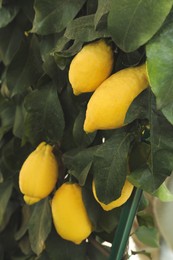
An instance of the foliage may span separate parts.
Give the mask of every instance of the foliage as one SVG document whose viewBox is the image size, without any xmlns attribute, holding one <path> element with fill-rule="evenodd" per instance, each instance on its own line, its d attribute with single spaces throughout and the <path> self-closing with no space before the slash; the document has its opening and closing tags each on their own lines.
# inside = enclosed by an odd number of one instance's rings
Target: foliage
<svg viewBox="0 0 173 260">
<path fill-rule="evenodd" d="M 0 85 L 1 89 L 0 100 L 0 258 L 20 260 L 31 259 L 63 259 L 91 259 L 95 254 L 92 240 L 112 242 L 114 232 L 119 220 L 121 207 L 105 213 L 93 198 L 91 187 L 93 175 L 98 187 L 98 194 L 102 201 L 107 203 L 119 197 L 126 176 L 135 186 L 164 199 L 172 199 L 171 195 L 163 185 L 166 178 L 170 175 L 173 168 L 173 100 L 172 62 L 173 44 L 172 37 L 173 25 L 172 0 L 166 1 L 147 1 L 89 0 L 51 0 L 17 0 L 0 0 Z M 79 52 L 83 45 L 100 38 L 104 38 L 113 46 L 115 62 L 113 72 L 128 67 L 137 65 L 146 61 L 150 87 L 138 96 L 131 105 L 126 116 L 126 126 L 113 130 L 98 131 L 91 134 L 86 134 L 83 129 L 86 107 L 91 93 L 74 96 L 68 80 L 69 65 L 75 54 Z M 60 164 L 60 178 L 57 187 L 63 183 L 65 177 L 74 179 L 82 186 L 85 205 L 94 226 L 94 230 L 88 242 L 84 242 L 78 246 L 59 237 L 53 228 L 49 201 L 54 194 L 32 206 L 26 206 L 19 190 L 18 181 L 19 172 L 22 164 L 29 154 L 42 140 L 54 145 L 57 158 Z M 137 233 L 139 238 L 144 235 L 154 236 L 151 242 L 147 240 L 150 246 L 157 244 L 154 239 L 157 235 L 154 227 L 148 228 L 143 223 Z M 101 250 L 103 259 L 107 259 L 107 251 Z"/>
</svg>

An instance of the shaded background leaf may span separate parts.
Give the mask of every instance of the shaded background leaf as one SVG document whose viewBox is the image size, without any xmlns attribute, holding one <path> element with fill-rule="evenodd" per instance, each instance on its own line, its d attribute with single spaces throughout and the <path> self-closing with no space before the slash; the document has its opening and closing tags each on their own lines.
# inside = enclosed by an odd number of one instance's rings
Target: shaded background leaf
<svg viewBox="0 0 173 260">
<path fill-rule="evenodd" d="M 74 18 L 77 14 L 85 2 L 85 0 L 76 0 L 72 1 L 68 0 L 60 1 L 62 0 L 55 0 L 51 1 L 51 5 L 49 0 L 36 0 L 34 6 L 35 12 L 35 16 L 33 24 L 32 32 L 35 33 L 42 34 L 40 35 L 45 35 L 62 31 Z"/>
<path fill-rule="evenodd" d="M 27 111 L 24 123 L 24 138 L 34 144 L 37 144 L 43 140 L 48 142 L 55 143 L 59 142 L 62 137 L 63 133 L 64 125 L 64 119 L 63 112 L 61 106 L 55 86 L 50 84 L 51 85 L 44 86 L 42 89 L 34 91 L 27 96 L 26 97 L 24 105 Z"/>
<path fill-rule="evenodd" d="M 30 219 L 28 228 L 31 245 L 32 250 L 38 255 L 42 252 L 45 247 L 45 241 L 47 238 L 51 230 L 52 221 L 51 214 L 50 206 L 49 201 L 48 199 L 44 199 L 35 205 L 34 208 L 32 215 Z"/>
</svg>

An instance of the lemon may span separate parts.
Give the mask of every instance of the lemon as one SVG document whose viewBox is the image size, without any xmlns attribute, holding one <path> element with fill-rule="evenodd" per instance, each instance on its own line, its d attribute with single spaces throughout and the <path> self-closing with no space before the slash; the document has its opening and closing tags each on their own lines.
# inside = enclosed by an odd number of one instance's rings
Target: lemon
<svg viewBox="0 0 173 260">
<path fill-rule="evenodd" d="M 83 202 L 82 197 L 82 192 L 81 188 L 78 184 L 74 183 L 64 183 L 56 192 L 53 198 L 52 203 L 52 214 L 55 227 L 57 232 L 62 238 L 70 241 L 76 244 L 79 244 L 85 239 L 89 236 L 92 231 L 92 225 Z"/>
<path fill-rule="evenodd" d="M 96 200 L 101 206 L 105 211 L 108 211 L 113 209 L 117 207 L 119 207 L 125 203 L 129 198 L 133 190 L 133 186 L 134 187 L 128 180 L 126 180 L 121 192 L 121 196 L 117 199 L 113 201 L 108 204 L 104 204 L 103 202 L 99 201 L 99 200 L 96 193 L 95 183 L 93 180 L 92 186 L 93 194 Z"/>
<path fill-rule="evenodd" d="M 146 65 L 144 64 L 137 67 L 124 69 L 114 74 L 105 80 L 96 90 L 91 97 L 88 103 L 87 107 L 86 116 L 84 124 L 84 130 L 87 132 L 92 132 L 99 129 L 112 129 L 122 127 L 124 124 L 125 117 L 128 109 L 133 100 L 145 89 L 148 87 L 148 80 L 146 72 Z"/>
<path fill-rule="evenodd" d="M 56 183 L 58 176 L 58 164 L 56 159 L 52 151 L 53 149 L 52 145 L 47 144 L 43 141 L 27 158 L 23 164 L 19 174 L 19 187 L 21 191 L 24 195 L 24 199 L 27 204 L 31 204 L 35 203 L 49 195 L 49 194 L 53 189 Z"/>
<path fill-rule="evenodd" d="M 105 41 L 101 39 L 95 42 L 93 42 L 84 46 L 80 52 L 74 57 L 70 65 L 69 72 L 69 80 L 73 89 L 73 91 L 75 95 L 79 95 L 80 93 L 91 92 L 95 90 L 111 73 L 113 65 L 113 53 L 112 48 L 108 45 L 107 45 Z"/>
</svg>

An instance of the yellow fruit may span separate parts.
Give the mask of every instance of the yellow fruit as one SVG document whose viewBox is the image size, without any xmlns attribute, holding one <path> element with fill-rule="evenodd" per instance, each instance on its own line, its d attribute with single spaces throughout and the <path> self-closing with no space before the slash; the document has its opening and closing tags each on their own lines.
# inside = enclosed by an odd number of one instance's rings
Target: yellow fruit
<svg viewBox="0 0 173 260">
<path fill-rule="evenodd" d="M 101 206 L 105 211 L 108 211 L 113 209 L 117 207 L 119 207 L 125 203 L 129 198 L 133 190 L 133 186 L 134 187 L 128 180 L 126 180 L 121 192 L 121 196 L 117 199 L 113 201 L 108 204 L 104 204 L 103 202 L 99 201 L 98 197 L 97 197 L 95 185 L 94 181 L 93 180 L 92 186 L 93 194 L 96 200 Z"/>
<path fill-rule="evenodd" d="M 95 90 L 111 73 L 113 65 L 113 52 L 110 46 L 106 44 L 107 43 L 103 40 L 98 40 L 98 41 L 85 45 L 82 49 L 73 59 L 70 65 L 69 72 L 69 80 L 72 86 L 75 95 L 79 95 L 80 93 L 91 92 Z"/>
<path fill-rule="evenodd" d="M 20 171 L 19 176 L 19 186 L 21 191 L 24 195 L 24 199 L 27 204 L 31 204 L 35 203 L 44 198 L 48 196 L 53 189 L 56 183 L 58 176 L 58 164 L 56 159 L 52 151 L 53 147 L 48 144 L 44 142 L 42 142 L 28 157 L 25 161 Z"/>
<path fill-rule="evenodd" d="M 146 64 L 137 67 L 124 69 L 114 74 L 107 79 L 99 86 L 91 97 L 88 103 L 84 125 L 84 130 L 87 132 L 92 132 L 99 129 L 112 129 L 122 127 L 124 124 L 125 117 L 128 109 L 133 100 L 145 89 L 148 87 L 148 81 L 146 71 Z"/>
<path fill-rule="evenodd" d="M 52 203 L 52 213 L 54 224 L 58 234 L 64 239 L 74 242 L 75 244 L 79 244 L 85 239 L 89 236 L 92 231 L 92 225 L 87 214 L 87 212 L 82 199 L 82 192 L 81 187 L 77 184 L 68 183 L 64 183 L 56 192 L 53 198 Z"/>
</svg>

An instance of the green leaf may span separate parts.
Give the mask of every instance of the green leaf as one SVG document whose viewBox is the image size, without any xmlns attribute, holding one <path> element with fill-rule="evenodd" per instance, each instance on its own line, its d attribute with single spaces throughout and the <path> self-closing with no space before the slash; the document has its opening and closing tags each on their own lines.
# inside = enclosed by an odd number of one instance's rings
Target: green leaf
<svg viewBox="0 0 173 260">
<path fill-rule="evenodd" d="M 24 138 L 34 144 L 38 144 L 40 142 L 44 140 L 53 143 L 57 143 L 62 137 L 63 132 L 64 128 L 64 118 L 62 109 L 59 100 L 56 89 L 54 85 L 48 84 L 50 85 L 43 86 L 43 88 L 32 92 L 26 97 L 24 105 L 27 111 L 24 124 Z"/>
<path fill-rule="evenodd" d="M 149 117 L 149 101 L 150 89 L 148 88 L 137 96 L 132 103 L 129 108 L 126 114 L 125 120 L 125 124 L 128 124 L 132 122 L 136 119 L 148 119 Z"/>
<path fill-rule="evenodd" d="M 11 196 L 13 186 L 11 182 L 9 181 L 7 181 L 0 184 L 0 227 L 3 221 L 4 215 L 5 214 L 8 203 Z"/>
<path fill-rule="evenodd" d="M 71 242 L 61 238 L 56 232 L 53 228 L 52 231 L 49 236 L 46 242 L 46 250 L 51 260 L 66 260 L 64 259 L 73 260 L 85 260 L 86 258 L 86 243 L 84 242 L 79 245 L 75 245 L 75 244 Z"/>
<path fill-rule="evenodd" d="M 98 147 L 97 146 L 93 146 L 93 147 L 86 149 L 75 149 L 66 153 L 63 154 L 63 161 L 65 165 L 71 174 L 75 176 L 79 181 L 81 185 L 84 185 L 89 172 L 91 168 L 94 155 Z"/>
<path fill-rule="evenodd" d="M 158 197 L 161 201 L 166 202 L 173 201 L 173 194 L 170 192 L 165 183 L 163 183 L 153 194 L 153 196 Z"/>
<path fill-rule="evenodd" d="M 131 143 L 133 139 L 133 135 L 122 130 L 122 132 L 117 132 L 109 139 L 104 143 L 100 145 L 95 154 L 94 153 L 94 158 L 93 162 L 92 171 L 94 178 L 96 189 L 97 196 L 100 201 L 107 204 L 116 199 L 121 195 L 121 191 L 125 181 L 126 177 L 129 173 L 128 158 L 129 148 Z"/>
<path fill-rule="evenodd" d="M 21 104 L 16 106 L 15 116 L 13 128 L 13 132 L 14 136 L 15 136 L 22 139 L 23 135 L 24 125 L 24 117 L 26 113 L 25 109 L 24 108 L 23 103 Z"/>
<path fill-rule="evenodd" d="M 35 16 L 33 24 L 32 33 L 37 33 L 43 35 L 59 32 L 66 28 L 66 27 L 74 18 L 82 7 L 85 2 L 85 0 L 76 0 L 72 1 L 68 0 L 60 1 L 62 0 L 52 0 L 50 5 L 50 0 L 36 0 L 34 6 L 35 12 Z"/>
<path fill-rule="evenodd" d="M 73 132 L 74 139 L 77 146 L 82 147 L 86 147 L 90 145 L 93 141 L 96 135 L 96 130 L 95 132 L 90 134 L 86 134 L 84 130 L 83 129 L 84 122 L 85 118 L 86 110 L 82 108 L 76 119 L 74 123 Z"/>
<path fill-rule="evenodd" d="M 159 248 L 159 236 L 158 232 L 156 228 L 152 227 L 139 226 L 135 232 L 135 234 L 140 241 L 145 244 L 151 247 L 157 248 L 158 246 Z"/>
<path fill-rule="evenodd" d="M 172 12 L 166 22 L 159 33 L 157 33 L 155 37 L 148 43 L 146 48 L 147 60 L 147 67 L 149 78 L 150 83 L 152 90 L 156 97 L 157 107 L 158 109 L 162 109 L 166 106 L 172 103 L 173 87 L 173 83 L 172 85 L 173 79 L 172 73 L 173 61 L 172 63 L 173 55 L 172 53 L 173 49 L 173 42 L 171 36 L 173 32 L 173 17 Z M 168 115 L 169 110 L 168 107 L 165 111 L 165 115 Z M 159 54 L 159 63 L 158 60 L 158 52 Z"/>
<path fill-rule="evenodd" d="M 66 30 L 65 33 L 65 37 L 83 42 L 87 42 L 92 41 L 98 38 L 107 37 L 109 36 L 108 32 L 104 30 L 102 31 L 96 31 L 94 27 L 94 17 L 95 17 L 92 13 L 92 15 L 83 16 L 75 19 L 68 25 Z"/>
<path fill-rule="evenodd" d="M 29 222 L 33 211 L 33 208 L 27 205 L 24 205 L 21 210 L 22 212 L 22 218 L 20 226 L 15 235 L 15 239 L 18 240 L 20 240 L 26 233 L 28 229 Z"/>
<path fill-rule="evenodd" d="M 12 25 L 14 24 L 9 24 L 7 27 L 0 29 L 0 58 L 3 62 L 6 65 L 10 64 L 10 63 L 18 50 L 20 47 L 21 42 L 24 37 L 21 30 L 16 26 Z"/>
<path fill-rule="evenodd" d="M 173 125 L 173 103 L 169 103 L 169 104 L 162 108 L 162 111 L 164 115 L 171 124 Z"/>
<path fill-rule="evenodd" d="M 44 250 L 45 246 L 45 241 L 47 238 L 51 230 L 52 221 L 51 216 L 51 211 L 49 201 L 48 199 L 44 199 L 35 205 L 29 224 L 28 230 L 29 232 L 29 236 L 32 250 L 38 255 Z"/>
<path fill-rule="evenodd" d="M 31 41 L 27 42 L 25 41 L 19 50 L 16 54 L 13 60 L 9 66 L 7 70 L 7 84 L 12 93 L 12 96 L 16 94 L 20 94 L 25 91 L 33 84 L 39 79 L 42 73 L 42 67 L 41 69 L 42 61 L 40 55 L 39 48 L 39 44 L 36 37 L 32 37 Z"/>
<path fill-rule="evenodd" d="M 18 6 L 13 5 L 9 6 L 11 5 L 4 7 L 0 8 L 0 28 L 7 26 L 15 17 L 17 14 L 19 10 Z"/>
<path fill-rule="evenodd" d="M 135 0 L 131 1 L 123 0 L 122 1 L 116 0 L 112 0 L 111 5 L 110 12 L 108 18 L 108 29 L 113 39 L 120 49 L 126 52 L 131 52 L 137 49 L 142 45 L 146 43 L 159 29 L 162 25 L 166 17 L 169 13 L 172 7 L 173 1 L 171 0 L 166 1 L 158 0 L 144 1 L 146 0 Z"/>
<path fill-rule="evenodd" d="M 0 97 L 0 119 L 1 123 L 0 128 L 0 140 L 4 135 L 4 134 L 10 130 L 13 126 L 14 120 L 15 107 L 13 103 L 13 102 L 10 101 L 2 98 L 2 100 Z"/>
<path fill-rule="evenodd" d="M 94 24 L 95 28 L 96 28 L 102 17 L 109 12 L 110 8 L 110 6 L 111 0 L 98 0 L 98 5 L 97 10 L 95 14 L 94 20 Z"/>
</svg>

